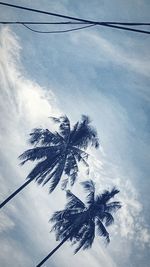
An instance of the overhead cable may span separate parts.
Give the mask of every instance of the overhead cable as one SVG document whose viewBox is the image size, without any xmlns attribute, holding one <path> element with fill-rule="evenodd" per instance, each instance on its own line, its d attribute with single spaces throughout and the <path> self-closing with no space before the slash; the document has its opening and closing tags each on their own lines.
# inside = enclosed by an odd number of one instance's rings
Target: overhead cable
<svg viewBox="0 0 150 267">
<path fill-rule="evenodd" d="M 146 25 L 150 25 L 150 23 L 126 23 L 118 22 L 120 23 L 114 22 L 115 23 L 109 22 L 105 22 L 93 21 L 80 18 L 69 16 L 64 15 L 50 12 L 36 9 L 24 7 L 24 6 L 15 5 L 7 3 L 1 2 L 0 1 L 0 5 L 2 5 L 7 6 L 24 10 L 32 12 L 40 13 L 43 14 L 57 17 L 74 20 L 74 21 L 78 21 L 90 24 L 93 24 L 101 26 L 110 27 L 118 29 L 122 29 L 123 30 L 137 32 L 141 33 L 150 34 L 150 31 L 148 31 L 140 29 L 131 28 L 127 27 L 119 26 L 118 25 L 130 26 L 132 25 L 136 26 Z"/>
<path fill-rule="evenodd" d="M 65 30 L 50 31 L 44 31 L 36 30 L 30 27 L 23 23 L 22 24 L 23 26 L 32 31 L 38 33 L 47 33 L 52 34 L 50 33 L 54 34 L 63 33 L 74 31 L 80 30 L 94 26 L 95 26 L 95 24 L 91 24 L 86 26 L 79 27 Z"/>
</svg>

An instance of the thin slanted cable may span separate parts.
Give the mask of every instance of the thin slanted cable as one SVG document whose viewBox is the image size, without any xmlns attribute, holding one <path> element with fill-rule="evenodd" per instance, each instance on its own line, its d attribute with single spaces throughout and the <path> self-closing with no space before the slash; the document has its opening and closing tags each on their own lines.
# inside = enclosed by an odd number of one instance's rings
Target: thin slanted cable
<svg viewBox="0 0 150 267">
<path fill-rule="evenodd" d="M 40 13 L 44 14 L 58 17 L 65 18 L 78 21 L 86 23 L 102 25 L 109 24 L 127 25 L 150 25 L 150 23 L 129 23 L 113 22 L 104 22 L 94 21 L 78 18 L 76 17 L 68 16 L 56 13 L 46 11 L 42 10 L 34 9 L 32 8 L 28 8 L 23 6 L 15 5 L 7 3 L 1 2 L 0 0 L 0 5 L 3 5 L 11 7 L 25 10 L 33 12 Z"/>
<path fill-rule="evenodd" d="M 32 31 L 36 33 L 47 33 L 52 34 L 65 33 L 79 30 L 87 28 L 98 25 L 95 23 L 96 24 L 92 24 L 85 26 L 79 27 L 71 29 L 64 30 L 48 31 L 44 31 L 36 30 L 28 26 L 24 23 L 21 23 L 23 26 Z M 109 25 L 108 23 L 108 27 L 119 28 L 119 29 L 122 28 L 123 30 L 134 31 L 134 32 L 149 33 L 150 35 L 150 32 L 148 31 L 141 30 L 130 28 L 122 27 L 114 25 Z"/>
<path fill-rule="evenodd" d="M 150 31 L 147 31 L 138 29 L 125 27 L 121 27 L 116 25 L 110 24 L 106 24 L 108 25 L 101 25 L 103 26 L 112 27 L 113 28 L 120 29 L 128 31 L 137 32 L 141 33 L 150 34 Z"/>
<path fill-rule="evenodd" d="M 29 11 L 34 12 L 45 14 L 57 17 L 65 18 L 73 20 L 87 23 L 92 24 L 100 25 L 101 26 L 110 27 L 118 29 L 122 29 L 123 30 L 137 32 L 141 33 L 150 34 L 150 31 L 148 31 L 132 28 L 124 27 L 115 25 L 113 25 L 118 23 L 114 22 L 116 23 L 104 22 L 100 22 L 88 20 L 78 18 L 64 15 L 59 14 L 36 9 L 24 7 L 24 6 L 13 5 L 8 3 L 0 2 L 0 5 L 3 5 L 11 7 L 20 9 Z M 120 23 L 119 23 L 118 25 L 124 25 Z M 125 24 L 128 25 L 129 27 L 129 24 Z"/>
<path fill-rule="evenodd" d="M 94 22 L 86 26 L 79 27 L 77 28 L 64 30 L 50 31 L 45 31 L 35 30 L 28 26 L 27 25 L 27 24 L 22 22 L 23 23 L 18 23 L 24 26 L 30 30 L 37 33 L 65 33 L 73 31 L 75 31 L 83 29 L 94 26 L 98 25 L 100 24 L 94 23 Z M 102 23 L 101 26 L 111 27 L 113 28 L 120 29 L 128 31 L 136 32 L 141 33 L 150 34 L 150 31 L 148 31 L 132 28 L 125 27 L 121 26 L 121 27 L 116 25 L 110 24 L 105 25 L 105 24 Z M 88 24 L 86 23 L 80 23 L 83 24 Z M 35 24 L 39 24 L 41 23 L 37 23 Z M 29 24 L 31 23 L 27 23 Z M 47 24 L 49 24 L 48 22 Z"/>
<path fill-rule="evenodd" d="M 56 22 L 58 21 L 54 22 L 49 22 L 33 21 L 0 21 L 0 24 L 28 24 L 33 25 L 31 24 L 44 25 L 69 25 L 76 24 L 74 25 L 82 24 L 80 25 L 86 24 L 90 24 L 86 22 L 80 22 L 68 21 Z M 99 23 L 109 24 L 118 25 L 135 26 L 150 26 L 150 23 L 130 23 L 118 22 L 104 21 L 106 22 L 101 22 Z M 97 22 L 94 22 L 94 24 L 97 24 Z"/>
<path fill-rule="evenodd" d="M 51 34 L 51 33 L 55 34 L 62 33 L 70 32 L 80 30 L 94 26 L 95 26 L 95 24 L 91 24 L 86 26 L 75 28 L 64 30 L 50 31 L 42 31 L 33 29 L 25 24 L 23 22 L 22 24 L 23 26 L 32 31 L 38 33 L 47 33 Z"/>
<path fill-rule="evenodd" d="M 112 25 L 109 21 L 106 26 L 106 22 L 101 22 L 101 24 L 95 23 L 90 24 L 86 22 L 0 22 L 0 24 L 18 24 L 22 25 L 32 31 L 38 33 L 65 33 L 79 30 L 98 25 L 110 27 L 118 29 L 122 29 L 123 30 L 137 32 L 141 33 L 150 34 L 150 31 L 147 31 L 133 28 L 123 27 L 117 26 L 120 25 L 136 25 L 134 26 L 141 25 L 150 25 L 150 23 L 117 23 L 117 22 L 113 24 Z M 42 31 L 33 29 L 30 27 L 26 25 L 30 25 L 28 24 L 33 25 L 42 25 L 40 24 L 49 25 L 76 25 L 74 24 L 83 25 L 88 25 L 86 26 L 80 27 L 72 29 L 63 30 L 49 31 Z"/>
</svg>

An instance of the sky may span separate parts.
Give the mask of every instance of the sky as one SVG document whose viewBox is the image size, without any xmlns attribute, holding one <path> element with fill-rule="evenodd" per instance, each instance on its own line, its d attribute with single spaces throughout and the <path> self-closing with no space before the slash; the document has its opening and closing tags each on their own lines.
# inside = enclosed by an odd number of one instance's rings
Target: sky
<svg viewBox="0 0 150 267">
<path fill-rule="evenodd" d="M 38 127 L 53 129 L 53 125 L 48 117 L 66 114 L 73 125 L 84 114 L 89 115 L 98 133 L 100 141 L 100 148 L 96 151 L 90 149 L 90 176 L 95 182 L 98 193 L 115 185 L 121 190 L 116 199 L 122 202 L 122 207 L 115 216 L 115 224 L 108 228 L 111 240 L 110 244 L 106 247 L 102 238 L 97 236 L 91 249 L 73 254 L 74 248 L 67 242 L 42 266 L 49 267 L 73 267 L 77 266 L 90 267 L 148 267 L 150 243 L 150 182 L 149 178 L 150 122 L 150 94 L 149 90 L 150 80 L 150 60 L 149 47 L 150 37 L 146 35 L 97 26 L 79 31 L 62 34 L 39 34 L 32 32 L 20 25 L 8 26 L 0 25 L 0 111 L 1 115 L 0 134 L 1 147 L 0 152 L 1 171 L 0 180 L 1 185 L 0 196 L 1 201 L 22 184 L 33 165 L 20 166 L 18 156 L 29 147 L 27 142 L 28 136 L 33 128 Z M 65 194 L 61 190 L 59 186 L 52 194 L 48 195 L 48 186 L 42 187 L 32 183 L 2 209 L 0 216 L 0 267 L 33 267 L 57 245 L 54 234 L 49 232 L 51 227 L 49 220 L 54 211 L 62 209 L 66 203 Z M 115 0 L 110 1 L 106 0 L 80 1 L 48 1 L 10 0 L 6 2 L 82 18 L 104 21 L 149 22 L 150 1 L 142 0 L 123 1 Z M 56 21 L 53 17 L 36 14 L 7 7 L 0 6 L 0 21 L 39 20 Z M 79 182 L 88 178 L 82 169 L 79 179 L 71 190 L 84 200 L 85 196 Z M 49 26 L 34 26 L 35 29 L 50 30 Z"/>
</svg>

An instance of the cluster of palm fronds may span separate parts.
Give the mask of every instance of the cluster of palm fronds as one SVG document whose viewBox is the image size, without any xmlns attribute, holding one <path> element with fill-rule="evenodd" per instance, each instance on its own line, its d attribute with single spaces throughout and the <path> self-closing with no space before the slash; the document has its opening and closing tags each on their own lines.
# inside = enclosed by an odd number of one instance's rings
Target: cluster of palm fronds
<svg viewBox="0 0 150 267">
<path fill-rule="evenodd" d="M 121 207 L 120 202 L 109 202 L 119 191 L 118 189 L 114 188 L 110 191 L 104 191 L 103 194 L 95 195 L 95 185 L 91 179 L 81 183 L 83 186 L 87 193 L 87 200 L 85 204 L 76 196 L 71 191 L 67 190 L 68 182 L 72 187 L 77 179 L 79 171 L 79 162 L 83 163 L 89 171 L 88 156 L 86 149 L 90 145 L 98 149 L 99 143 L 96 130 L 92 127 L 88 116 L 83 115 L 80 121 L 78 121 L 72 128 L 67 116 L 63 116 L 59 118 L 52 118 L 55 123 L 58 123 L 59 131 L 53 132 L 47 129 L 36 128 L 30 134 L 29 142 L 32 147 L 19 156 L 22 165 L 28 161 L 37 161 L 37 163 L 27 177 L 27 181 L 19 188 L 0 204 L 0 209 L 8 202 L 28 184 L 34 180 L 43 185 L 49 183 L 49 192 L 51 193 L 56 187 L 64 174 L 66 178 L 62 180 L 62 190 L 66 189 L 66 194 L 68 201 L 64 210 L 55 212 L 50 220 L 53 224 L 52 231 L 55 231 L 56 235 L 56 240 L 61 240 L 60 244 L 43 259 L 37 266 L 38 267 L 42 265 L 66 240 L 70 240 L 73 244 L 77 243 L 78 245 L 75 251 L 76 254 L 81 248 L 84 249 L 91 247 L 94 240 L 96 229 L 99 236 L 103 236 L 108 243 L 110 241 L 109 234 L 105 228 L 114 222 L 113 213 Z"/>
<path fill-rule="evenodd" d="M 106 241 L 110 242 L 109 235 L 104 225 L 108 226 L 114 222 L 114 219 L 111 213 L 112 213 L 121 207 L 120 202 L 109 202 L 110 199 L 116 195 L 119 191 L 115 188 L 110 191 L 105 191 L 102 195 L 95 196 L 95 186 L 92 180 L 89 180 L 82 183 L 84 187 L 88 192 L 87 203 L 85 204 L 71 192 L 68 190 L 66 194 L 68 201 L 64 210 L 59 211 L 55 212 L 51 219 L 54 224 L 52 230 L 54 230 L 56 234 L 56 240 L 62 240 L 66 237 L 75 243 L 79 243 L 77 249 L 76 247 L 75 253 L 79 251 L 80 248 L 86 249 L 92 246 L 95 235 L 95 227 L 97 226 L 98 235 L 105 237 Z"/>
<path fill-rule="evenodd" d="M 40 160 L 40 161 L 29 174 L 27 178 L 31 179 L 35 179 L 39 184 L 43 183 L 43 185 L 50 181 L 50 193 L 54 190 L 61 178 L 63 173 L 67 175 L 68 179 L 63 180 L 63 189 L 65 189 L 67 185 L 69 179 L 72 186 L 76 180 L 78 173 L 78 162 L 83 162 L 87 167 L 88 165 L 86 161 L 88 155 L 85 151 L 89 144 L 97 148 L 99 145 L 96 130 L 90 126 L 90 119 L 86 116 L 82 116 L 81 121 L 76 123 L 72 129 L 71 128 L 69 119 L 66 116 L 58 118 L 52 118 L 55 122 L 59 123 L 59 133 L 57 132 L 53 133 L 47 129 L 46 130 L 40 129 L 35 129 L 30 135 L 31 137 L 29 141 L 31 145 L 34 145 L 35 147 L 24 152 L 19 158 L 24 161 L 20 164 L 24 164 L 28 160 L 34 161 L 35 160 Z"/>
</svg>

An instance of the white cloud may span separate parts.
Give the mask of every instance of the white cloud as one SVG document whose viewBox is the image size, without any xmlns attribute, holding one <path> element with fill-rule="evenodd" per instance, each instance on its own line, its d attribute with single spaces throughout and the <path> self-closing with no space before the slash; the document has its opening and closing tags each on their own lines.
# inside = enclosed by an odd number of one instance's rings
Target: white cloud
<svg viewBox="0 0 150 267">
<path fill-rule="evenodd" d="M 0 57 L 1 89 L 1 95 L 3 99 L 0 108 L 3 113 L 1 124 L 2 133 L 1 135 L 2 147 L 1 145 L 2 158 L 5 159 L 2 170 L 3 172 L 1 179 L 2 188 L 4 195 L 0 198 L 4 197 L 16 188 L 25 178 L 30 166 L 22 168 L 18 167 L 17 157 L 26 147 L 26 142 L 27 135 L 32 128 L 40 126 L 45 127 L 49 127 L 49 121 L 48 116 L 53 115 L 58 116 L 61 112 L 57 106 L 57 102 L 53 93 L 50 89 L 44 89 L 34 82 L 26 78 L 20 63 L 20 54 L 21 49 L 16 36 L 7 28 L 3 28 L 0 34 L 0 52 L 2 56 Z M 26 266 L 30 267 L 32 260 L 35 263 L 48 253 L 56 244 L 54 240 L 54 236 L 49 234 L 50 225 L 47 223 L 52 211 L 62 208 L 65 201 L 65 197 L 59 189 L 51 195 L 45 194 L 47 188 L 44 189 L 33 183 L 9 204 L 1 216 L 4 221 L 0 226 L 3 233 L 3 247 L 0 253 L 1 261 L 4 266 Z M 129 241 L 130 236 L 134 238 L 136 231 L 136 224 L 139 228 L 139 222 L 136 222 L 136 218 L 140 216 L 142 207 L 138 200 L 137 194 L 129 178 L 121 177 L 121 173 L 116 171 L 116 166 L 110 164 L 105 156 L 105 152 L 102 161 L 97 160 L 92 160 L 93 170 L 91 170 L 92 176 L 99 186 L 100 191 L 115 184 L 121 189 L 120 198 L 124 205 L 118 218 L 120 225 L 114 226 L 114 230 L 118 235 L 118 232 Z M 52 258 L 52 263 L 55 266 L 61 262 L 61 266 L 71 266 L 73 267 L 77 265 L 88 266 L 96 267 L 100 265 L 107 267 L 116 267 L 114 260 L 103 246 L 97 250 L 98 245 L 97 241 L 90 252 L 81 252 L 72 258 L 72 249 L 67 245 L 56 254 L 55 259 L 55 264 Z M 147 243 L 149 239 L 149 234 L 144 225 L 137 237 L 138 242 Z M 19 239 L 21 234 L 18 229 L 14 238 L 9 242 L 9 234 L 13 235 L 13 231 L 16 231 L 17 226 L 27 240 L 20 239 L 23 245 L 19 248 Z M 104 50 L 108 50 L 111 55 L 114 51 L 109 47 L 107 43 L 103 43 Z M 32 249 L 33 257 L 27 253 L 27 247 L 23 253 L 23 249 L 28 246 Z M 11 260 L 4 254 L 13 253 L 13 249 L 17 250 Z M 123 116 L 124 120 L 127 125 L 127 118 Z"/>
<path fill-rule="evenodd" d="M 1 32 L 1 52 L 3 56 L 0 61 L 2 79 L 1 80 L 1 87 L 3 99 L 1 109 L 3 113 L 2 124 L 2 133 L 1 137 L 2 143 L 1 151 L 2 153 L 1 157 L 5 159 L 5 163 L 2 169 L 3 174 L 1 179 L 3 194 L 1 192 L 1 200 L 9 194 L 19 185 L 26 175 L 29 167 L 23 168 L 18 167 L 17 156 L 26 146 L 25 141 L 27 133 L 34 127 L 38 125 L 42 125 L 42 127 L 48 126 L 48 116 L 53 115 L 57 116 L 60 112 L 56 105 L 55 98 L 52 92 L 48 93 L 42 88 L 35 83 L 25 78 L 20 66 L 19 55 L 20 48 L 16 37 L 8 28 L 4 28 Z M 50 227 L 48 221 L 52 212 L 57 209 L 63 208 L 65 200 L 65 196 L 59 192 L 59 189 L 50 196 L 45 193 L 47 189 L 43 189 L 32 183 L 5 207 L 2 214 L 1 232 L 3 235 L 3 245 L 0 254 L 0 261 L 3 266 L 31 266 L 36 263 L 52 249 L 56 244 L 54 236 L 49 234 Z M 98 266 L 98 260 L 93 256 L 86 252 L 86 257 L 82 257 L 82 253 L 76 256 L 76 260 L 72 255 L 72 251 L 67 244 L 56 257 L 56 262 L 62 262 L 62 266 L 66 267 L 67 262 L 73 266 L 77 265 L 87 266 L 87 261 L 93 267 Z M 28 253 L 26 247 L 32 245 L 33 258 Z M 16 230 L 18 226 L 26 240 L 19 241 L 21 233 Z M 13 254 L 10 260 L 7 254 Z M 16 236 L 12 238 L 13 232 L 15 231 Z M 107 266 L 111 267 L 112 265 L 108 263 Z M 15 248 L 15 254 L 12 253 Z M 64 249 L 66 250 L 64 258 Z M 103 257 L 106 255 L 103 251 Z"/>
<path fill-rule="evenodd" d="M 13 220 L 10 219 L 9 216 L 8 217 L 5 213 L 1 212 L 0 215 L 0 232 L 3 232 L 9 229 L 12 229 L 13 228 L 15 224 L 14 224 Z"/>
<path fill-rule="evenodd" d="M 51 90 L 46 90 L 34 82 L 29 80 L 24 76 L 20 61 L 20 47 L 16 36 L 7 28 L 3 28 L 0 33 L 0 53 L 2 56 L 0 57 L 1 93 L 1 114 L 3 114 L 1 122 L 1 163 L 4 162 L 2 166 L 1 187 L 1 199 L 3 199 L 19 186 L 24 180 L 30 167 L 26 167 L 26 169 L 19 167 L 17 159 L 18 155 L 25 149 L 26 145 L 27 134 L 31 131 L 32 128 L 40 126 L 45 127 L 49 127 L 49 121 L 48 117 L 52 115 L 56 116 L 60 115 L 60 112 L 56 105 L 56 100 Z M 51 209 L 48 205 L 49 199 L 49 195 L 44 193 L 41 188 L 39 188 L 33 184 L 16 198 L 4 208 L 1 214 L 1 219 L 0 229 L 4 237 L 3 247 L 0 253 L 0 262 L 4 264 L 3 266 L 10 265 L 20 266 L 30 266 L 32 259 L 31 261 L 29 254 L 27 262 L 25 258 L 27 256 L 23 251 L 25 245 L 23 243 L 21 249 L 19 246 L 17 232 L 15 238 L 8 244 L 9 235 L 13 235 L 13 231 L 16 231 L 17 224 L 21 225 L 20 228 L 29 237 L 29 246 L 34 236 L 35 238 L 33 242 L 37 253 L 36 260 L 41 245 L 46 248 L 49 244 L 49 238 L 46 238 L 50 228 L 48 221 L 50 215 L 49 213 Z M 11 251 L 16 248 L 18 255 L 15 262 L 15 256 L 10 260 L 6 253 Z M 45 231 L 45 237 L 43 233 L 43 227 Z M 22 265 L 20 265 L 20 261 L 22 257 Z M 16 246 L 12 247 L 15 241 Z"/>
<path fill-rule="evenodd" d="M 24 252 L 20 246 L 19 247 L 16 241 L 10 238 L 9 238 L 6 240 L 5 238 L 1 238 L 1 241 L 3 245 L 1 248 L 0 257 L 0 262 L 1 266 L 6 267 L 11 267 L 16 265 L 14 264 L 18 264 L 15 266 L 33 266 L 32 263 L 31 259 L 29 259 L 28 255 Z M 6 262 L 6 258 L 7 256 L 8 260 Z"/>
<path fill-rule="evenodd" d="M 141 227 L 140 231 L 140 235 L 138 235 L 138 241 L 140 241 L 140 245 L 141 243 L 143 247 L 146 243 L 150 248 L 150 233 L 147 228 L 143 228 Z"/>
<path fill-rule="evenodd" d="M 86 53 L 89 49 L 89 51 L 88 55 L 91 57 L 91 61 L 92 59 L 97 62 L 102 62 L 105 66 L 105 64 L 109 64 L 111 63 L 119 65 L 120 67 L 124 67 L 131 70 L 143 75 L 149 77 L 150 70 L 149 55 L 147 52 L 144 57 L 141 55 L 137 56 L 134 52 L 132 54 L 130 49 L 129 48 L 133 41 L 132 40 L 126 41 L 126 46 L 123 42 L 122 46 L 117 44 L 116 42 L 115 45 L 112 41 L 108 40 L 95 32 L 89 32 L 91 33 L 84 32 L 86 33 L 79 34 L 72 37 L 72 42 L 76 44 L 77 45 L 84 45 Z M 96 57 L 94 56 L 96 53 Z M 86 58 L 83 59 L 86 60 Z M 84 53 L 83 56 L 84 58 Z"/>
<path fill-rule="evenodd" d="M 106 189 L 110 189 L 115 185 L 121 192 L 115 197 L 122 203 L 122 207 L 115 216 L 115 223 L 110 229 L 110 233 L 113 239 L 114 235 L 118 236 L 118 234 L 122 238 L 127 242 L 136 240 L 136 242 L 143 246 L 147 245 L 149 241 L 149 236 L 150 232 L 144 220 L 143 215 L 143 208 L 141 202 L 140 204 L 138 193 L 131 181 L 132 177 L 127 176 L 121 172 L 119 168 L 107 160 L 107 156 L 105 154 L 101 155 L 101 161 L 93 155 L 90 160 L 90 164 L 91 168 L 90 175 L 96 183 L 97 187 L 97 192 L 101 192 Z"/>
</svg>

